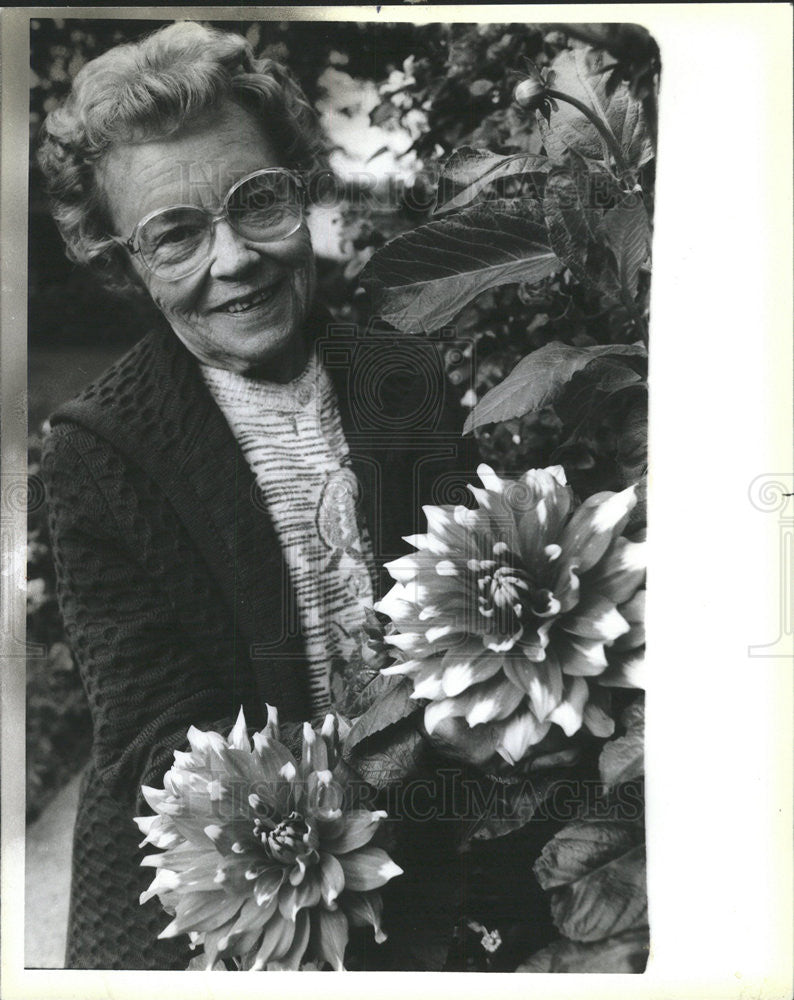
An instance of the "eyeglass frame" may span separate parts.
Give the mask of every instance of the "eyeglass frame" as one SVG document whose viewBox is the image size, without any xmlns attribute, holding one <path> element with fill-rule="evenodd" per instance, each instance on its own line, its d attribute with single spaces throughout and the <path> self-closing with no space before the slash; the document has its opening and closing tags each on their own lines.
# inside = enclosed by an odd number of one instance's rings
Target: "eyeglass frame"
<svg viewBox="0 0 794 1000">
<path fill-rule="evenodd" d="M 167 281 L 177 281 L 194 274 L 205 265 L 210 256 L 214 240 L 215 224 L 225 219 L 234 233 L 248 242 L 260 245 L 281 242 L 289 238 L 299 230 L 305 221 L 304 204 L 305 185 L 299 175 L 287 168 L 271 167 L 251 172 L 238 180 L 231 186 L 224 197 L 220 213 L 213 214 L 195 205 L 180 204 L 154 210 L 142 218 L 135 226 L 131 235 L 127 239 L 108 233 L 109 238 L 132 254 L 140 254 L 141 261 L 148 271 L 160 280 Z M 152 269 L 143 256 L 140 245 L 134 245 L 140 229 L 159 214 L 177 209 L 189 209 L 201 212 L 209 218 L 211 237 L 207 256 L 193 268 L 176 277 L 168 278 L 158 274 Z M 234 192 L 242 185 L 253 178 L 268 173 L 285 174 L 294 181 L 301 196 L 299 200 L 300 214 L 294 229 L 279 238 L 259 241 L 251 239 L 238 231 L 228 214 L 228 203 Z"/>
</svg>

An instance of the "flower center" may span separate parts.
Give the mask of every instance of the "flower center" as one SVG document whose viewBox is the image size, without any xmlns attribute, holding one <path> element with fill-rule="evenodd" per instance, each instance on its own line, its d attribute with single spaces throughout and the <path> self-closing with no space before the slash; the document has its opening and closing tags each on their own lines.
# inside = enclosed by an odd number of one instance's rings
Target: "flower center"
<svg viewBox="0 0 794 1000">
<path fill-rule="evenodd" d="M 536 587 L 529 575 L 523 568 L 514 565 L 510 551 L 504 542 L 498 542 L 493 546 L 491 559 L 471 560 L 469 565 L 476 575 L 478 611 L 489 623 L 489 631 L 513 636 L 534 617 L 545 617 L 559 611 L 559 605 L 550 590 Z"/>
<path fill-rule="evenodd" d="M 267 854 L 275 860 L 287 863 L 294 861 L 298 855 L 306 854 L 308 844 L 309 827 L 303 817 L 297 812 L 292 812 L 289 816 L 274 827 L 264 819 L 254 818 L 254 834 L 263 846 Z"/>
</svg>

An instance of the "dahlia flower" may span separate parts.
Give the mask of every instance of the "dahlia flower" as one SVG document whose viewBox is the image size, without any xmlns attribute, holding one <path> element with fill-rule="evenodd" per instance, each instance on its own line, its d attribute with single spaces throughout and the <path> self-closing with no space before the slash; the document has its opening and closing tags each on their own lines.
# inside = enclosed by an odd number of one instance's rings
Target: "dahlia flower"
<svg viewBox="0 0 794 1000">
<path fill-rule="evenodd" d="M 493 748 L 510 765 L 526 757 L 555 724 L 569 737 L 584 727 L 599 736 L 611 736 L 615 725 L 608 713 L 608 696 L 593 684 L 636 687 L 638 683 L 638 648 L 642 643 L 642 587 L 645 575 L 644 546 L 620 536 L 636 502 L 634 486 L 620 493 L 598 493 L 577 506 L 561 466 L 528 471 L 519 482 L 504 480 L 485 464 L 477 470 L 485 489 L 470 486 L 479 508 L 425 506 L 428 533 L 405 538 L 418 550 L 386 565 L 396 583 L 376 608 L 391 617 L 399 632 L 385 637 L 403 659 L 382 672 L 411 677 L 415 699 L 427 699 L 423 722 L 429 735 L 447 720 L 464 720 L 472 732 L 471 745 L 481 744 L 484 732 Z"/>
<path fill-rule="evenodd" d="M 222 958 L 236 958 L 243 969 L 297 969 L 302 962 L 326 962 L 341 971 L 350 925 L 372 924 L 378 943 L 385 939 L 381 926 L 382 903 L 378 888 L 402 871 L 383 850 L 370 843 L 386 813 L 344 807 L 343 790 L 331 774 L 337 760 L 338 719 L 328 715 L 319 734 L 306 723 L 300 764 L 279 740 L 277 711 L 268 705 L 268 724 L 249 741 L 242 709 L 228 738 L 191 727 L 188 733 L 190 752 L 175 752 L 175 762 L 165 777 L 163 790 L 144 787 L 141 791 L 156 815 L 135 819 L 147 843 L 164 851 L 144 858 L 142 864 L 158 869 L 153 882 L 141 896 L 141 904 L 155 896 L 175 919 L 158 935 L 163 939 L 187 932 L 193 946 L 203 946 L 208 970 Z"/>
</svg>

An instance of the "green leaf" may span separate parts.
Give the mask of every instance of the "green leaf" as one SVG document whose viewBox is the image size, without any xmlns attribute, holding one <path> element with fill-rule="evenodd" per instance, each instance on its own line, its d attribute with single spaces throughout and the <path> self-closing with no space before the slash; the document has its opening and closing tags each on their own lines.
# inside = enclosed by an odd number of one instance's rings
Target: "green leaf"
<svg viewBox="0 0 794 1000">
<path fill-rule="evenodd" d="M 483 425 L 512 419 L 554 403 L 574 374 L 598 357 L 625 355 L 648 356 L 642 345 L 603 345 L 579 348 L 552 341 L 521 359 L 506 378 L 487 393 L 473 409 L 464 425 L 463 434 Z"/>
<path fill-rule="evenodd" d="M 543 889 L 551 890 L 551 910 L 554 923 L 564 936 L 576 941 L 593 942 L 647 925 L 647 898 L 643 833 L 641 825 L 609 820 L 591 820 L 572 821 L 546 844 L 534 867 L 534 871 Z"/>
<path fill-rule="evenodd" d="M 651 244 L 651 228 L 647 212 L 641 198 L 634 194 L 607 211 L 602 220 L 603 232 L 607 243 L 615 256 L 618 277 L 624 297 L 628 302 L 633 302 L 637 294 L 639 270 L 650 254 Z"/>
<path fill-rule="evenodd" d="M 599 758 L 599 769 L 602 780 L 609 790 L 621 783 L 636 779 L 644 774 L 644 695 L 640 697 L 626 708 L 622 716 L 622 721 L 627 730 L 625 735 L 606 743 Z"/>
<path fill-rule="evenodd" d="M 385 690 L 373 702 L 364 714 L 355 721 L 345 741 L 345 749 L 351 750 L 364 740 L 392 725 L 416 711 L 418 707 L 417 702 L 411 698 L 413 684 L 409 678 L 402 677 L 384 678 Z"/>
<path fill-rule="evenodd" d="M 649 948 L 649 934 L 647 926 L 596 942 L 584 943 L 561 938 L 537 952 L 515 970 L 519 972 L 552 973 L 619 973 L 630 974 L 643 972 L 647 964 Z"/>
<path fill-rule="evenodd" d="M 376 789 L 382 789 L 400 781 L 415 770 L 422 755 L 424 743 L 418 729 L 407 720 L 402 720 L 402 724 L 396 724 L 360 742 L 353 749 L 346 746 L 343 752 L 347 762 L 358 774 L 362 778 Z"/>
<path fill-rule="evenodd" d="M 550 246 L 538 203 L 530 200 L 476 206 L 450 218 L 422 226 L 389 242 L 371 258 L 362 273 L 361 283 L 374 295 L 374 311 L 403 332 L 431 331 L 448 324 L 478 293 L 497 285 L 520 281 L 535 283 L 561 267 L 560 263 Z"/>
<path fill-rule="evenodd" d="M 547 172 L 552 165 L 547 157 L 524 153 L 505 155 L 495 154 L 490 151 L 463 146 L 453 152 L 444 165 L 439 181 L 434 215 L 465 207 L 475 200 L 482 190 L 498 179 L 509 176 Z"/>
<path fill-rule="evenodd" d="M 586 209 L 576 179 L 568 170 L 557 170 L 550 175 L 546 183 L 543 204 L 546 223 L 552 249 L 579 281 L 584 281 L 586 276 L 586 258 L 588 246 L 593 236 L 590 217 L 591 211 Z"/>
<path fill-rule="evenodd" d="M 620 83 L 612 94 L 608 93 L 609 74 L 601 72 L 609 56 L 602 51 L 577 48 L 560 52 L 551 65 L 555 75 L 553 85 L 554 90 L 570 95 L 590 107 L 606 121 L 619 144 L 629 164 L 636 169 L 653 158 L 653 147 L 643 116 L 641 102 L 632 97 L 626 84 Z M 603 159 L 603 140 L 595 126 L 578 110 L 564 101 L 557 99 L 558 110 L 551 113 L 549 124 L 539 118 L 539 125 L 546 150 L 551 158 L 561 159 L 569 147 L 593 159 Z"/>
</svg>

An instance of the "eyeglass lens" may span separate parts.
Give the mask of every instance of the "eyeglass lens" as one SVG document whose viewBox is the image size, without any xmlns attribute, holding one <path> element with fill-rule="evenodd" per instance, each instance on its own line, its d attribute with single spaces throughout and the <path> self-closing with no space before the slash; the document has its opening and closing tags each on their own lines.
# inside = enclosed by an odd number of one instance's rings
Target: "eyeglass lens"
<svg viewBox="0 0 794 1000">
<path fill-rule="evenodd" d="M 232 188 L 225 203 L 225 215 L 233 229 L 246 240 L 265 243 L 284 239 L 299 229 L 302 219 L 302 207 L 298 185 L 292 176 L 284 172 L 276 171 L 253 175 Z M 211 216 L 200 208 L 179 207 L 164 210 L 151 218 L 138 230 L 138 242 L 143 262 L 157 275 L 166 278 L 175 278 L 188 274 L 203 262 L 209 254 L 212 241 L 213 225 Z"/>
</svg>

